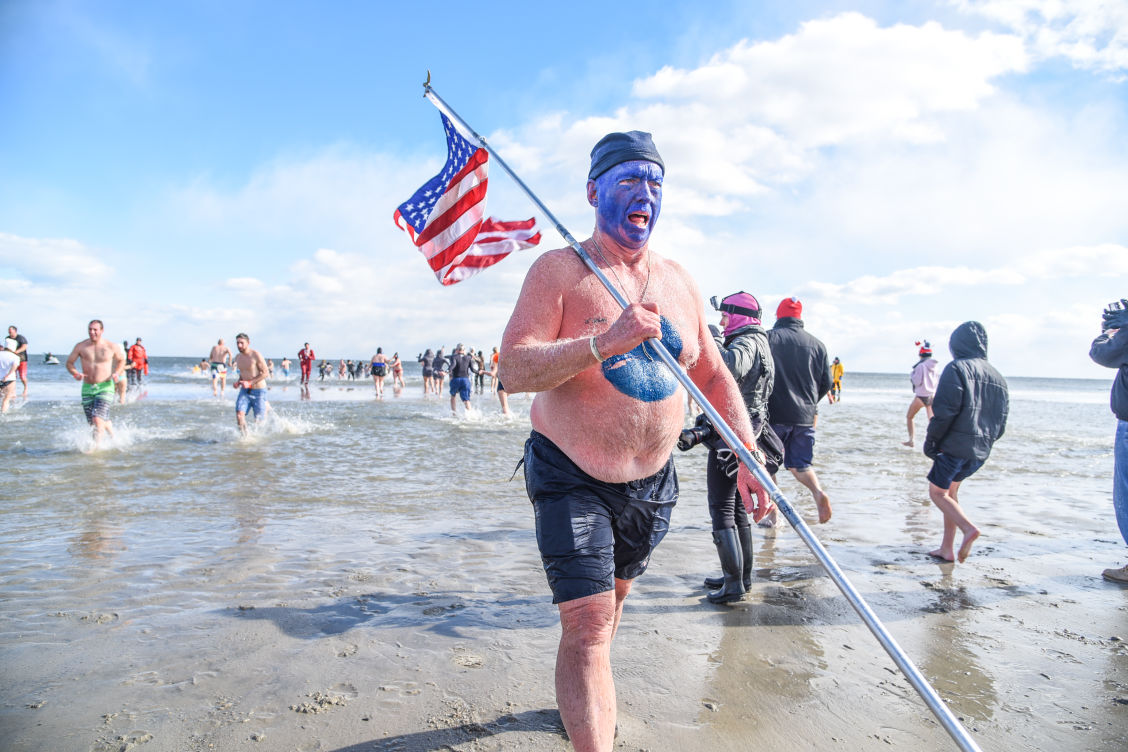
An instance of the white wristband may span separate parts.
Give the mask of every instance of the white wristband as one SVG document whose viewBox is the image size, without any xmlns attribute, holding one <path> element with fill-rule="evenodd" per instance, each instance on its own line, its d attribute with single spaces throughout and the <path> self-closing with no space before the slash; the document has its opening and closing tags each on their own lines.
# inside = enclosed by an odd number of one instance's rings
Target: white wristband
<svg viewBox="0 0 1128 752">
<path fill-rule="evenodd" d="M 589 339 L 589 345 L 592 353 L 598 362 L 602 363 L 605 359 L 601 354 L 598 349 L 596 343 L 596 337 L 592 335 Z"/>
</svg>

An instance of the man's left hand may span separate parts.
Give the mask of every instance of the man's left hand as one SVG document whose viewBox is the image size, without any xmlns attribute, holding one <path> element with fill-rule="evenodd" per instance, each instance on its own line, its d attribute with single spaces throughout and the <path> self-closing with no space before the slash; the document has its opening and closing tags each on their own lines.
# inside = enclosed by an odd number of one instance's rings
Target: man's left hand
<svg viewBox="0 0 1128 752">
<path fill-rule="evenodd" d="M 759 522 L 771 511 L 774 506 L 767 492 L 745 464 L 741 462 L 737 477 L 737 485 L 746 510 L 755 522 Z"/>
</svg>

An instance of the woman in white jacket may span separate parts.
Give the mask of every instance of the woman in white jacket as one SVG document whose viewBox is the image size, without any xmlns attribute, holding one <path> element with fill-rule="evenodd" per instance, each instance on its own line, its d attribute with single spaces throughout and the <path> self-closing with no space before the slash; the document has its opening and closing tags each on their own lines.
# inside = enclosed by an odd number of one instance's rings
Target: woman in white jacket
<svg viewBox="0 0 1128 752">
<path fill-rule="evenodd" d="M 902 444 L 908 447 L 914 447 L 914 417 L 923 407 L 929 419 L 933 417 L 932 399 L 935 394 L 940 373 L 940 367 L 937 361 L 933 358 L 929 342 L 925 341 L 915 343 L 920 346 L 919 354 L 920 359 L 912 370 L 911 375 L 914 397 L 908 409 L 907 417 L 908 440 Z"/>
</svg>

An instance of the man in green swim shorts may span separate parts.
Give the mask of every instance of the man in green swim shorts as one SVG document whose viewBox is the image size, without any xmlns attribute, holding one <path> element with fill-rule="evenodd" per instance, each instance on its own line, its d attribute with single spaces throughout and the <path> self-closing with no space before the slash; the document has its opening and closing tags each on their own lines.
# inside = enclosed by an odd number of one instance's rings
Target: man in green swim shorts
<svg viewBox="0 0 1128 752">
<path fill-rule="evenodd" d="M 88 323 L 88 338 L 75 345 L 66 362 L 66 368 L 76 380 L 82 381 L 82 403 L 87 420 L 93 427 L 93 434 L 96 444 L 100 441 L 103 431 L 113 437 L 112 425 L 108 419 L 109 409 L 115 395 L 114 382 L 122 376 L 125 366 L 125 353 L 121 346 L 111 341 L 103 339 L 103 323 L 96 319 Z M 81 359 L 82 371 L 78 370 L 74 365 Z"/>
</svg>

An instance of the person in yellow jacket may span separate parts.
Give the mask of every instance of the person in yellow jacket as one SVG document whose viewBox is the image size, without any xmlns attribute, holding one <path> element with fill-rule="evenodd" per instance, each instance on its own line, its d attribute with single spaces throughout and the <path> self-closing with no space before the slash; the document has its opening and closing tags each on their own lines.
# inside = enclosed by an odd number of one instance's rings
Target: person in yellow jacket
<svg viewBox="0 0 1128 752">
<path fill-rule="evenodd" d="M 835 357 L 830 368 L 832 380 L 832 387 L 828 396 L 828 400 L 831 404 L 840 400 L 841 386 L 841 382 L 844 372 L 844 368 L 838 357 Z"/>
</svg>

